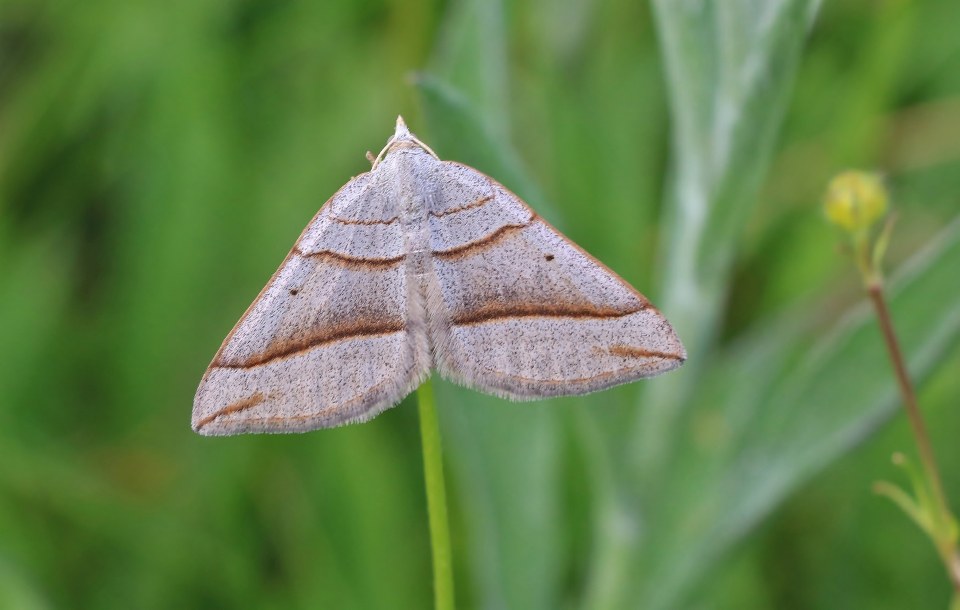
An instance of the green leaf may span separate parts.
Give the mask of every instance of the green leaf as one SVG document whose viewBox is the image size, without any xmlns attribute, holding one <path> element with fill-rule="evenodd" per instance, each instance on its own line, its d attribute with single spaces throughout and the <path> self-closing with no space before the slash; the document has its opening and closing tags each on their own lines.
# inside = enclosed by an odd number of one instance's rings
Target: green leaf
<svg viewBox="0 0 960 610">
<path fill-rule="evenodd" d="M 864 302 L 842 319 L 827 337 L 807 347 L 801 333 L 788 327 L 805 327 L 791 316 L 764 327 L 736 346 L 718 355 L 717 360 L 726 363 L 709 376 L 697 391 L 694 409 L 685 420 L 690 437 L 685 443 L 686 451 L 670 471 L 668 480 L 650 518 L 652 536 L 643 549 L 643 563 L 639 573 L 646 574 L 636 594 L 645 608 L 675 608 L 726 552 L 791 493 L 818 471 L 866 438 L 900 408 L 896 386 L 873 312 Z M 943 355 L 960 337 L 960 285 L 955 281 L 960 259 L 960 218 L 898 273 L 889 291 L 891 311 L 914 379 L 919 383 L 936 369 Z M 698 422 L 715 431 L 711 438 L 695 438 Z M 766 387 L 761 381 L 771 379 L 779 380 Z M 760 387 L 752 387 L 751 379 L 760 381 Z"/>
<path fill-rule="evenodd" d="M 441 28 L 440 35 L 429 62 L 429 72 L 441 77 L 454 89 L 461 92 L 479 112 L 488 128 L 497 138 L 506 138 L 509 134 L 509 85 L 504 8 L 501 0 L 462 0 L 448 5 L 447 14 Z"/>
<path fill-rule="evenodd" d="M 473 589 L 478 597 L 477 607 L 555 609 L 565 560 L 560 551 L 564 535 L 559 514 L 561 472 L 560 468 L 559 419 L 556 406 L 547 402 L 520 406 L 444 383 L 437 383 L 437 402 L 444 433 L 444 451 L 454 468 L 458 504 L 464 517 L 465 539 L 470 540 L 468 561 L 472 571 L 472 587 L 457 586 L 462 590 Z"/>
<path fill-rule="evenodd" d="M 727 295 L 736 246 L 755 204 L 755 194 L 771 159 L 806 34 L 819 4 L 816 0 L 737 1 L 729 2 L 656 0 L 653 5 L 667 78 L 672 122 L 672 162 L 663 222 L 661 285 L 656 301 L 685 343 L 689 357 L 684 369 L 644 385 L 634 425 L 625 427 L 620 439 L 627 453 L 616 474 L 621 486 L 639 497 L 619 496 L 620 507 L 612 510 L 627 522 L 621 529 L 642 532 L 660 529 L 658 519 L 678 508 L 663 497 L 662 486 L 676 476 L 671 464 L 689 449 L 680 427 L 694 403 L 689 396 L 716 357 L 711 356 Z M 648 579 L 622 578 L 607 586 L 597 584 L 609 579 L 609 573 L 635 573 L 636 563 L 656 552 L 650 534 L 636 535 L 636 543 L 609 528 L 600 530 L 601 539 L 588 595 L 588 608 L 619 607 L 643 588 Z M 783 355 L 771 349 L 750 356 L 763 368 L 776 363 Z M 728 386 L 723 389 L 732 395 L 748 394 L 750 386 Z"/>
<path fill-rule="evenodd" d="M 815 0 L 728 1 L 690 0 L 655 0 L 654 5 L 669 87 L 673 127 L 672 176 L 667 196 L 664 235 L 662 287 L 657 306 L 666 313 L 685 344 L 689 357 L 684 369 L 646 391 L 634 440 L 644 480 L 656 479 L 673 443 L 674 427 L 688 389 L 694 386 L 709 352 L 725 302 L 736 245 L 756 201 L 755 194 L 768 166 L 791 89 L 802 45 L 819 3 Z"/>
</svg>

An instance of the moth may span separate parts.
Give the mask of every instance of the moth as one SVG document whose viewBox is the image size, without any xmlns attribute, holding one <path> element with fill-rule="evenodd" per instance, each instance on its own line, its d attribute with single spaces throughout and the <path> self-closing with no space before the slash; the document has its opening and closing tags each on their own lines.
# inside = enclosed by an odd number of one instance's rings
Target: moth
<svg viewBox="0 0 960 610">
<path fill-rule="evenodd" d="M 299 432 L 366 421 L 399 402 L 434 371 L 459 384 L 517 401 L 587 393 L 672 370 L 685 362 L 686 351 L 668 321 L 638 291 L 551 226 L 504 186 L 469 166 L 442 160 L 398 119 L 395 132 L 367 172 L 354 177 L 326 202 L 303 232 L 282 264 L 224 341 L 201 381 L 194 400 L 192 427 L 202 435 L 222 435 L 258 432 Z"/>
</svg>

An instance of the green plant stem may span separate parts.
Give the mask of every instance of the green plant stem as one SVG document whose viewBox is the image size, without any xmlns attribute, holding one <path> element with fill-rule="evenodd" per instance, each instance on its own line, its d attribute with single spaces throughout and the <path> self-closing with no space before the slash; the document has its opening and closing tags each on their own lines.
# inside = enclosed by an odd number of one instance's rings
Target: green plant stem
<svg viewBox="0 0 960 610">
<path fill-rule="evenodd" d="M 427 499 L 433 566 L 435 610 L 454 610 L 454 584 L 445 485 L 443 472 L 441 438 L 431 381 L 427 380 L 420 387 L 417 392 L 420 422 L 426 494 Z"/>
<path fill-rule="evenodd" d="M 952 517 L 925 423 L 917 401 L 915 391 L 911 382 L 887 306 L 882 283 L 874 279 L 867 286 L 867 291 L 876 313 L 897 380 L 907 414 L 917 443 L 923 470 L 932 491 L 936 505 L 936 531 L 943 532 L 944 526 Z M 960 594 L 960 560 L 955 543 L 940 537 L 934 540 L 943 559 L 951 581 L 956 591 Z"/>
</svg>

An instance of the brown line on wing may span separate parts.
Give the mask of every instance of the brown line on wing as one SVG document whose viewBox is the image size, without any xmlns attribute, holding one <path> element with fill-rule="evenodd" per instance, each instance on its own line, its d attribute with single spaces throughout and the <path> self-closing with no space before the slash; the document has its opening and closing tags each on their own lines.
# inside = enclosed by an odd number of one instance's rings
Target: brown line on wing
<svg viewBox="0 0 960 610">
<path fill-rule="evenodd" d="M 537 216 L 532 216 L 528 221 L 522 224 L 508 224 L 503 226 L 486 236 L 480 239 L 446 250 L 433 251 L 432 254 L 443 259 L 458 259 L 470 256 L 482 251 L 494 245 L 498 242 L 512 235 L 517 233 L 530 226 L 536 221 Z"/>
<path fill-rule="evenodd" d="M 315 252 L 305 252 L 296 247 L 292 251 L 300 257 L 313 259 L 320 258 L 351 268 L 368 268 L 379 269 L 392 267 L 400 263 L 405 259 L 405 255 L 399 255 L 394 257 L 384 258 L 377 258 L 355 257 L 327 250 Z"/>
<path fill-rule="evenodd" d="M 460 206 L 448 209 L 441 212 L 436 212 L 430 211 L 429 214 L 434 217 L 442 217 L 470 209 L 480 207 L 494 199 L 494 196 L 485 196 L 470 203 Z"/>
<path fill-rule="evenodd" d="M 624 308 L 600 307 L 589 305 L 541 304 L 523 305 L 525 304 L 507 305 L 492 303 L 470 312 L 457 315 L 451 320 L 451 324 L 455 326 L 473 325 L 502 320 L 531 317 L 549 317 L 583 319 L 598 319 L 623 317 L 644 310 L 648 305 L 644 303 L 638 307 Z"/>
<path fill-rule="evenodd" d="M 260 391 L 248 397 L 242 399 L 216 411 L 212 414 L 199 420 L 196 424 L 196 429 L 198 430 L 221 416 L 242 412 L 252 408 L 260 404 L 264 401 L 264 396 Z"/>
<path fill-rule="evenodd" d="M 327 326 L 312 332 L 301 338 L 274 341 L 262 352 L 244 360 L 216 360 L 211 364 L 211 368 L 222 368 L 245 369 L 263 365 L 279 359 L 296 355 L 330 343 L 358 338 L 382 336 L 404 331 L 406 327 L 402 320 L 377 320 L 362 320 L 346 325 Z"/>
<path fill-rule="evenodd" d="M 616 344 L 609 347 L 607 351 L 612 355 L 630 358 L 658 358 L 684 361 L 683 357 L 677 354 L 635 347 L 620 344 Z"/>
</svg>

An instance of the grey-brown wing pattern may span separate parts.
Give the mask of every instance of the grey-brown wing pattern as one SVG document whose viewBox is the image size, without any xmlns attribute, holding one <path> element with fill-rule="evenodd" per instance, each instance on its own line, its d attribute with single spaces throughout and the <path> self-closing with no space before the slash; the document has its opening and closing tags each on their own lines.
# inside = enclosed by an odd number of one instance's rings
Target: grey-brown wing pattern
<svg viewBox="0 0 960 610">
<path fill-rule="evenodd" d="M 202 379 L 194 401 L 192 425 L 201 434 L 222 435 L 246 432 L 295 432 L 367 420 L 396 403 L 429 375 L 431 366 L 459 383 L 515 399 L 586 393 L 669 370 L 683 363 L 685 351 L 669 324 L 641 294 L 550 226 L 504 187 L 470 167 L 440 160 L 398 120 L 397 130 L 368 172 L 353 179 L 325 204 L 304 231 L 281 266 L 226 339 Z"/>
<path fill-rule="evenodd" d="M 431 217 L 431 244 L 436 282 L 428 301 L 436 364 L 441 373 L 463 384 L 516 399 L 583 393 L 657 374 L 679 366 L 686 356 L 682 346 L 666 319 L 628 284 L 559 233 L 504 187 L 472 168 L 453 163 L 443 163 L 445 194 Z"/>
<path fill-rule="evenodd" d="M 413 341 L 408 332 L 408 291 L 403 234 L 395 205 L 380 176 L 370 172 L 353 179 L 328 201 L 303 232 L 290 254 L 224 342 L 202 380 L 194 401 L 193 426 L 199 433 L 217 435 L 245 432 L 293 432 L 366 420 L 396 403 L 429 373 L 429 358 L 424 341 Z"/>
</svg>

